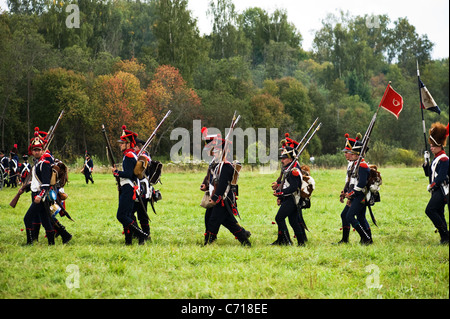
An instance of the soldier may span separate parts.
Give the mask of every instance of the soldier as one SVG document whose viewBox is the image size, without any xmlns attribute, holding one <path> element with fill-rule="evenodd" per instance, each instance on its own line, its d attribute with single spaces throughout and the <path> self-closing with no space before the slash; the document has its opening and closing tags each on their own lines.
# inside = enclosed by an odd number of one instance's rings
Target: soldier
<svg viewBox="0 0 450 319">
<path fill-rule="evenodd" d="M 204 148 L 213 158 L 209 164 L 207 173 L 200 187 L 200 191 L 206 192 L 208 198 L 213 192 L 214 190 L 214 172 L 220 160 L 220 152 L 213 152 L 214 146 L 221 138 L 221 134 L 213 135 L 208 135 L 206 126 L 202 130 L 202 134 L 206 144 Z M 226 218 L 222 224 L 226 228 L 233 233 L 234 229 L 241 227 L 238 223 L 236 219 L 234 214 L 229 214 L 229 218 Z M 214 205 L 208 201 L 202 205 L 206 209 L 205 214 L 205 235 L 206 237 L 207 228 L 213 209 Z M 250 232 L 244 229 L 245 234 L 247 239 L 251 236 Z"/>
<path fill-rule="evenodd" d="M 434 156 L 433 162 L 429 166 L 429 153 L 425 151 L 425 158 L 426 162 L 423 166 L 426 177 L 431 175 L 431 183 L 427 186 L 427 190 L 431 193 L 431 197 L 426 208 L 425 212 L 439 232 L 441 239 L 440 244 L 449 244 L 449 232 L 447 228 L 447 224 L 444 213 L 445 205 L 449 203 L 449 158 L 446 154 L 444 148 L 446 145 L 449 134 L 449 124 L 446 128 L 443 124 L 437 122 L 432 124 L 429 134 L 430 149 Z"/>
<path fill-rule="evenodd" d="M 18 150 L 17 149 L 17 144 L 14 144 L 14 145 L 10 152 L 9 171 L 9 178 L 11 187 L 13 188 L 17 187 L 17 183 L 19 170 L 19 158 L 17 154 Z"/>
<path fill-rule="evenodd" d="M 215 157 L 216 165 L 212 174 L 213 185 L 210 184 L 210 192 L 211 196 L 209 202 L 212 207 L 209 218 L 205 218 L 206 222 L 205 245 L 211 244 L 217 239 L 217 235 L 221 225 L 224 225 L 239 241 L 244 246 L 251 246 L 249 239 L 250 233 L 237 223 L 234 214 L 237 214 L 236 195 L 237 189 L 233 182 L 237 182 L 238 171 L 233 164 L 226 160 L 226 153 L 224 162 L 221 162 L 223 152 L 228 152 L 228 147 L 225 147 L 225 143 L 231 143 L 218 136 L 213 139 L 211 143 L 212 153 Z"/>
<path fill-rule="evenodd" d="M 350 185 L 354 185 L 355 183 L 351 176 L 353 168 L 356 163 L 358 156 L 357 154 L 352 152 L 352 148 L 358 138 L 358 140 L 362 137 L 358 134 L 357 139 L 350 138 L 349 134 L 345 134 L 346 140 L 345 146 L 343 150 L 345 158 L 348 162 L 347 168 L 344 188 L 341 192 L 340 197 L 340 202 L 344 203 L 347 193 L 348 195 Z M 346 204 L 341 214 L 342 228 L 343 233 L 342 238 L 337 244 L 348 243 L 349 239 L 351 225 L 346 218 L 348 211 L 350 207 L 351 201 L 347 199 Z"/>
<path fill-rule="evenodd" d="M 1 179 L 6 187 L 9 187 L 9 182 L 8 178 L 9 174 L 9 157 L 5 156 L 5 151 L 1 150 L 0 150 L 0 174 L 2 174 L 2 179 Z M 1 186 L 3 186 L 4 185 L 0 185 Z"/>
<path fill-rule="evenodd" d="M 133 209 L 136 198 L 137 182 L 137 178 L 134 171 L 137 161 L 137 156 L 134 151 L 137 134 L 127 129 L 125 125 L 122 127 L 123 131 L 122 135 L 118 141 L 120 144 L 120 149 L 123 153 L 123 171 L 118 171 L 115 166 L 111 168 L 113 175 L 120 178 L 120 188 L 119 203 L 117 213 L 117 218 L 122 225 L 123 225 L 125 237 L 125 245 L 132 245 L 132 236 L 135 235 L 139 240 L 139 244 L 143 245 L 148 235 L 140 229 L 132 218 Z"/>
<path fill-rule="evenodd" d="M 297 161 L 291 168 L 289 172 L 286 171 L 294 160 L 296 156 L 294 144 L 287 144 L 283 143 L 282 151 L 280 157 L 281 163 L 282 165 L 280 177 L 276 182 L 272 183 L 273 195 L 277 197 L 277 203 L 280 207 L 275 218 L 278 228 L 278 236 L 276 241 L 271 244 L 274 245 L 292 245 L 292 243 L 285 219 L 288 218 L 290 224 L 294 231 L 299 246 L 304 246 L 306 237 L 304 227 L 301 222 L 300 215 L 297 204 L 299 203 L 300 197 L 300 189 L 302 185 L 302 176 L 300 168 Z M 287 174 L 283 183 L 281 177 L 285 174 Z"/>
<path fill-rule="evenodd" d="M 344 208 L 343 217 L 342 219 L 343 225 L 349 232 L 349 225 L 352 225 L 355 230 L 357 231 L 361 238 L 360 243 L 369 245 L 373 243 L 371 231 L 370 227 L 366 218 L 366 204 L 365 199 L 367 191 L 366 187 L 367 185 L 370 173 L 370 169 L 367 163 L 362 158 L 358 171 L 357 178 L 353 179 L 350 179 L 348 190 L 344 189 L 345 197 L 350 201 L 346 203 L 349 207 L 345 213 L 346 208 Z M 349 158 L 350 161 L 356 161 L 358 158 L 361 151 L 362 151 L 361 135 L 359 132 L 353 143 L 349 142 L 348 134 L 346 135 L 348 144 L 346 142 L 346 148 L 351 146 L 351 155 Z"/>
<path fill-rule="evenodd" d="M 25 229 L 26 229 L 27 244 L 31 245 L 36 236 L 35 225 L 42 223 L 46 231 L 46 236 L 48 241 L 48 245 L 54 245 L 55 231 L 52 224 L 46 206 L 45 197 L 50 189 L 50 184 L 52 173 L 51 165 L 53 161 L 52 157 L 47 153 L 44 153 L 44 147 L 47 142 L 39 133 L 38 128 L 33 135 L 36 136 L 32 139 L 29 148 L 31 154 L 37 162 L 32 169 L 32 177 L 30 186 L 32 193 L 32 203 L 24 218 Z"/>
<path fill-rule="evenodd" d="M 29 155 L 25 154 L 22 156 L 23 160 L 23 164 L 22 162 L 19 168 L 20 169 L 20 173 L 21 183 L 23 183 L 27 177 L 31 172 L 31 166 L 29 162 L 28 161 L 28 156 Z"/>
<path fill-rule="evenodd" d="M 136 211 L 141 228 L 144 233 L 148 234 L 148 238 L 145 240 L 151 240 L 150 234 L 149 217 L 147 211 L 148 203 L 152 194 L 150 185 L 146 171 L 144 166 L 141 178 L 137 177 L 138 184 L 139 188 L 139 195 L 136 196 L 141 196 L 142 202 L 137 199 L 135 201 L 132 215 L 132 219 L 136 221 L 136 218 L 134 214 Z M 139 153 L 139 152 L 145 143 L 145 141 L 136 138 L 135 153 Z M 140 155 L 144 157 L 147 162 L 147 165 L 150 165 L 151 159 L 150 155 L 145 151 Z"/>
<path fill-rule="evenodd" d="M 35 131 L 35 136 L 30 145 L 29 150 L 32 154 L 36 164 L 32 167 L 32 178 L 29 186 L 32 193 L 33 204 L 39 202 L 43 205 L 35 207 L 31 206 L 24 219 L 27 233 L 27 244 L 32 244 L 33 241 L 38 241 L 39 234 L 41 223 L 46 230 L 46 235 L 49 241 L 49 245 L 54 245 L 54 238 L 60 236 L 64 245 L 72 239 L 72 236 L 58 220 L 55 214 L 59 212 L 62 217 L 65 211 L 64 205 L 64 201 L 67 197 L 62 188 L 67 180 L 67 170 L 64 164 L 60 160 L 55 160 L 49 151 L 44 152 L 43 148 L 47 142 L 46 140 L 47 132 L 41 131 L 36 126 Z M 49 235 L 47 222 L 49 221 L 53 229 Z M 39 140 L 43 142 L 42 149 L 38 152 Z M 42 188 L 41 192 L 43 196 L 33 194 Z M 54 192 L 55 198 L 50 197 L 48 192 Z M 48 185 L 43 182 L 48 180 L 48 174 L 50 174 Z M 61 200 L 59 204 L 55 202 L 57 199 Z M 18 192 L 23 193 L 22 188 Z M 44 175 L 43 179 L 39 176 Z M 53 179 L 53 171 L 55 174 Z"/>
<path fill-rule="evenodd" d="M 85 158 L 84 165 L 81 171 L 84 174 L 86 183 L 87 185 L 90 180 L 93 185 L 94 182 L 92 176 L 93 169 L 94 165 L 90 154 L 86 151 L 85 154 Z"/>
</svg>

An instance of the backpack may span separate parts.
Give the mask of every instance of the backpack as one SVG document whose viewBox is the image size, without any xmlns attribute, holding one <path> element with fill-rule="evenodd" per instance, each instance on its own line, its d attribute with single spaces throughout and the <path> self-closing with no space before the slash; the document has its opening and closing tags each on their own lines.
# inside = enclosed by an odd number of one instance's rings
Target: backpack
<svg viewBox="0 0 450 319">
<path fill-rule="evenodd" d="M 368 181 L 366 186 L 368 191 L 367 196 L 367 203 L 369 206 L 373 206 L 376 202 L 380 202 L 380 196 L 379 191 L 382 184 L 382 178 L 380 173 L 376 165 L 369 165 L 370 172 L 369 175 Z"/>
</svg>

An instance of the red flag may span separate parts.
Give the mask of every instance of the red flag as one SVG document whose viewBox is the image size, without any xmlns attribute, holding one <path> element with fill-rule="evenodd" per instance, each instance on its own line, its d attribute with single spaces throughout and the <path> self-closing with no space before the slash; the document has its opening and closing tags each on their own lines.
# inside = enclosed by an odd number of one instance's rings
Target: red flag
<svg viewBox="0 0 450 319">
<path fill-rule="evenodd" d="M 402 96 L 395 91 L 391 86 L 389 83 L 388 86 L 380 103 L 379 107 L 382 107 L 387 110 L 393 114 L 398 118 L 399 115 L 403 108 L 403 100 Z"/>
</svg>

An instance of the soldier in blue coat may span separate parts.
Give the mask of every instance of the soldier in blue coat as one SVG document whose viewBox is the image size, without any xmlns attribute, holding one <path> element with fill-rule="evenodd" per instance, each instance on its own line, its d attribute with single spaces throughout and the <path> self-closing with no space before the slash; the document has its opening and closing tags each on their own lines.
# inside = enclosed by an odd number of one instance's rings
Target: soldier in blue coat
<svg viewBox="0 0 450 319">
<path fill-rule="evenodd" d="M 134 234 L 139 240 L 140 245 L 144 244 L 148 235 L 142 231 L 132 217 L 134 205 L 137 196 L 136 191 L 138 187 L 136 183 L 137 181 L 137 176 L 133 173 L 137 162 L 137 156 L 134 150 L 137 134 L 127 129 L 125 125 L 122 126 L 123 132 L 118 142 L 120 143 L 120 148 L 123 153 L 123 170 L 119 171 L 115 166 L 112 169 L 113 175 L 120 178 L 120 187 L 119 204 L 117 212 L 117 218 L 123 226 L 125 237 L 125 245 L 132 245 L 132 238 Z"/>
<path fill-rule="evenodd" d="M 449 158 L 446 154 L 444 148 L 446 146 L 447 138 L 449 135 L 449 125 L 446 127 L 442 124 L 438 122 L 433 124 L 432 125 L 429 134 L 429 140 L 431 151 L 435 157 L 430 165 L 428 164 L 429 154 L 425 153 L 426 162 L 423 166 L 426 176 L 431 176 L 431 183 L 427 186 L 427 190 L 431 193 L 431 197 L 425 211 L 427 216 L 428 216 L 440 234 L 441 239 L 440 244 L 449 244 L 449 233 L 444 213 L 445 205 L 449 203 Z"/>
<path fill-rule="evenodd" d="M 33 167 L 31 172 L 32 176 L 30 187 L 32 192 L 32 203 L 27 212 L 24 218 L 27 240 L 27 244 L 31 245 L 36 237 L 35 232 L 35 227 L 38 221 L 42 224 L 45 229 L 48 242 L 49 245 L 55 245 L 55 231 L 45 206 L 45 198 L 50 189 L 50 184 L 52 172 L 53 157 L 48 153 L 44 152 L 44 148 L 47 142 L 39 133 L 37 129 L 35 132 L 35 136 L 31 141 L 29 148 L 32 155 L 37 161 Z"/>
<path fill-rule="evenodd" d="M 219 230 L 221 225 L 227 228 L 243 246 L 251 246 L 249 238 L 251 234 L 240 225 L 235 219 L 234 214 L 237 214 L 237 207 L 236 202 L 237 198 L 236 189 L 237 185 L 233 185 L 233 181 L 237 182 L 237 177 L 239 172 L 235 170 L 235 166 L 231 162 L 227 161 L 225 155 L 225 160 L 221 162 L 223 149 L 222 148 L 225 144 L 230 142 L 217 136 L 212 142 L 212 152 L 215 157 L 217 165 L 213 168 L 210 187 L 211 191 L 210 203 L 212 206 L 209 217 L 205 217 L 206 228 L 204 245 L 211 244 L 216 241 Z"/>
<path fill-rule="evenodd" d="M 348 225 L 350 223 L 360 236 L 361 237 L 360 244 L 372 244 L 373 242 L 371 231 L 366 217 L 366 204 L 365 199 L 367 191 L 366 188 L 370 174 L 370 168 L 363 158 L 358 169 L 357 175 L 350 183 L 347 193 L 345 197 L 350 201 L 348 209 L 343 220 Z M 351 148 L 351 153 L 355 154 L 357 159 L 362 150 L 362 143 L 358 137 Z"/>
<path fill-rule="evenodd" d="M 302 183 L 302 174 L 297 162 L 291 167 L 289 171 L 286 171 L 296 156 L 294 147 L 284 146 L 280 157 L 282 165 L 282 174 L 288 174 L 283 183 L 281 179 L 271 185 L 274 190 L 273 195 L 277 197 L 277 203 L 280 207 L 275 218 L 278 228 L 278 236 L 276 241 L 271 244 L 274 245 L 292 245 L 292 243 L 285 219 L 288 218 L 290 224 L 293 230 L 299 246 L 303 246 L 305 244 L 304 240 L 305 240 L 304 228 L 301 222 L 297 205 L 300 199 L 300 190 Z"/>
</svg>

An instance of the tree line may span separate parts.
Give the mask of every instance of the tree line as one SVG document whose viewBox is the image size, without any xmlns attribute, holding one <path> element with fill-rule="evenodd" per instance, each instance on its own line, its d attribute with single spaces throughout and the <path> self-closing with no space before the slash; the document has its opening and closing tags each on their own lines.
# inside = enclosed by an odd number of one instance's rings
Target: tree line
<svg viewBox="0 0 450 319">
<path fill-rule="evenodd" d="M 100 125 L 104 122 L 111 140 L 119 135 L 123 123 L 146 139 L 169 108 L 174 112 L 158 135 L 151 151 L 167 157 L 174 141 L 170 141 L 170 130 L 182 126 L 192 131 L 192 120 L 202 119 L 202 125 L 223 130 L 227 127 L 235 110 L 241 115 L 240 127 L 278 128 L 280 140 L 287 131 L 291 137 L 300 139 L 317 116 L 324 124 L 307 150 L 315 156 L 334 154 L 343 147 L 344 134 L 364 133 L 389 81 L 404 98 L 404 108 L 398 120 L 386 112 L 380 112 L 372 137 L 380 152 L 392 148 L 409 150 L 418 153 L 424 149 L 416 68 L 418 60 L 421 72 L 421 78 L 442 110 L 441 116 L 431 112 L 425 113 L 427 123 L 448 121 L 449 89 L 449 59 L 433 60 L 431 54 L 434 45 L 426 35 L 419 35 L 406 17 L 393 21 L 386 15 L 377 16 L 375 25 L 367 24 L 374 19 L 368 15 L 355 16 L 345 13 L 323 17 L 321 28 L 316 31 L 312 51 L 303 50 L 301 33 L 288 18 L 287 10 L 277 9 L 272 14 L 256 6 L 237 13 L 232 0 L 211 0 L 206 10 L 213 28 L 209 35 L 200 35 L 196 20 L 188 9 L 188 0 L 75 0 L 69 1 L 47 0 L 7 0 L 9 11 L 0 13 L 0 122 L 1 148 L 7 150 L 17 143 L 21 152 L 25 152 L 35 126 L 47 131 L 63 108 L 67 112 L 51 148 L 58 156 L 70 162 L 88 152 L 105 157 Z M 71 12 L 66 10 L 69 4 L 76 4 L 79 9 L 79 27 L 68 27 L 67 20 Z"/>
</svg>

